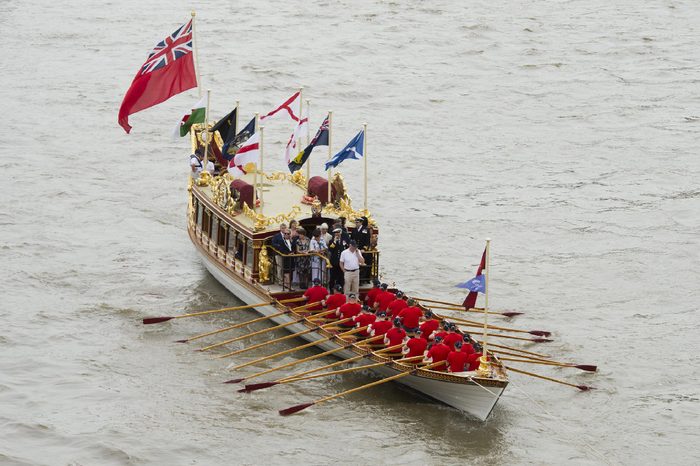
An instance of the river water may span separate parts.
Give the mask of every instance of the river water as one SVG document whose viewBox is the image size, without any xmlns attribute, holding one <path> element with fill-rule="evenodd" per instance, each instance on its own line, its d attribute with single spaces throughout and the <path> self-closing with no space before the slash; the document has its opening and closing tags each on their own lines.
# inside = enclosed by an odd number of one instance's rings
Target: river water
<svg viewBox="0 0 700 466">
<path fill-rule="evenodd" d="M 472 276 L 487 237 L 492 238 L 491 306 L 495 309 L 517 309 L 527 314 L 501 324 L 554 331 L 555 343 L 528 347 L 567 361 L 599 365 L 598 374 L 530 366 L 523 369 L 598 388 L 590 393 L 516 374 L 489 421 L 482 423 L 388 384 L 281 419 L 275 410 L 370 381 L 362 374 L 242 395 L 220 381 L 231 376 L 224 363 L 172 341 L 255 316 L 252 312 L 143 327 L 141 317 L 235 305 L 238 301 L 204 271 L 185 230 L 187 142 L 169 139 L 174 122 L 198 98 L 194 90 L 132 117 L 133 133 L 127 136 L 116 123 L 118 107 L 132 77 L 153 45 L 189 17 L 190 1 L 58 2 L 32 0 L 1 3 L 0 30 L 4 39 L 0 93 L 7 113 L 0 131 L 2 161 L 1 259 L 4 271 L 0 307 L 0 463 L 13 465 L 234 464 L 697 464 L 699 415 L 700 190 L 699 3 L 679 0 L 457 2 L 379 1 L 196 2 L 202 82 L 212 90 L 212 116 L 221 116 L 241 99 L 242 120 L 272 108 L 301 86 L 311 102 L 312 128 L 333 109 L 335 150 L 368 122 L 369 206 L 381 225 L 382 273 L 412 295 L 459 301 L 464 294 L 452 285 Z M 282 147 L 293 127 L 280 119 L 266 129 L 266 168 L 283 170 Z M 357 206 L 362 205 L 362 163 L 348 161 L 341 167 Z M 320 173 L 323 155 L 313 159 L 313 173 Z M 241 362 L 267 353 L 251 352 Z"/>
</svg>

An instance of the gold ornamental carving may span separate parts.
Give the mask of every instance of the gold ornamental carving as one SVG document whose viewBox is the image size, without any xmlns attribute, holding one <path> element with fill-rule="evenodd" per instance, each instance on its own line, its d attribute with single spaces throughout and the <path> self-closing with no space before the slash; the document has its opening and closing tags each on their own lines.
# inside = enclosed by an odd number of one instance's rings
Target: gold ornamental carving
<svg viewBox="0 0 700 466">
<path fill-rule="evenodd" d="M 376 228 L 376 221 L 371 216 L 370 211 L 366 209 L 356 210 L 352 208 L 350 197 L 346 195 L 345 197 L 340 199 L 337 206 L 328 203 L 323 209 L 324 214 L 328 217 L 345 217 L 350 222 L 354 222 L 355 219 L 362 217 L 367 217 L 369 225 L 373 228 Z"/>
<path fill-rule="evenodd" d="M 305 190 L 307 189 L 307 180 L 301 172 L 302 171 L 298 171 L 293 174 L 289 174 L 281 172 L 275 172 L 268 174 L 264 174 L 265 178 L 271 181 L 288 181 L 300 187 Z"/>
<path fill-rule="evenodd" d="M 258 266 L 259 278 L 260 283 L 266 283 L 270 280 L 270 276 L 271 262 L 268 257 L 267 246 L 260 249 Z"/>
<path fill-rule="evenodd" d="M 301 212 L 301 208 L 295 204 L 289 213 L 269 217 L 256 212 L 248 207 L 247 203 L 243 203 L 243 213 L 254 221 L 254 231 L 260 231 L 270 226 L 284 222 L 288 222 L 298 216 Z"/>
</svg>

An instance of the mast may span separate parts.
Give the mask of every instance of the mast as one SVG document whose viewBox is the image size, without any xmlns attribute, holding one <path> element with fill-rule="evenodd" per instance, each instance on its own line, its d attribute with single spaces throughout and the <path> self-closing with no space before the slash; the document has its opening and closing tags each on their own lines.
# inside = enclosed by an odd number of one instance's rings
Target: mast
<svg viewBox="0 0 700 466">
<path fill-rule="evenodd" d="M 238 124 L 240 111 L 240 101 L 238 100 L 236 100 L 236 116 L 234 124 L 235 124 L 236 132 L 237 134 L 239 130 Z"/>
<path fill-rule="evenodd" d="M 310 100 L 306 99 L 307 113 L 307 123 L 306 142 L 305 147 L 307 147 L 310 143 Z M 306 174 L 307 186 L 308 188 L 308 183 L 310 179 L 310 160 L 306 160 Z M 300 150 L 296 153 L 298 153 L 302 150 Z"/>
<path fill-rule="evenodd" d="M 484 316 L 483 337 L 482 354 L 478 371 L 481 376 L 486 377 L 490 376 L 490 366 L 488 361 L 487 348 L 488 329 L 489 295 L 490 258 L 490 244 L 491 238 L 486 238 L 486 255 L 484 279 L 485 281 L 485 293 Z"/>
<path fill-rule="evenodd" d="M 198 97 L 202 97 L 202 85 L 200 77 L 198 59 L 198 44 L 196 30 L 196 14 L 195 10 L 191 10 L 191 15 L 192 27 L 193 45 L 194 61 L 196 78 L 198 89 Z"/>
<path fill-rule="evenodd" d="M 256 163 L 254 171 L 253 195 L 253 204 L 252 208 L 255 212 L 257 201 L 257 174 L 258 168 Z M 254 134 L 259 131 L 259 112 L 255 112 L 255 123 Z M 263 147 L 262 146 L 259 141 L 259 147 Z"/>
<path fill-rule="evenodd" d="M 259 142 L 260 166 L 260 206 L 262 211 L 264 203 L 263 197 L 264 193 L 264 167 L 263 163 L 264 159 L 263 154 L 263 148 L 264 124 L 259 129 L 260 133 Z M 257 175 L 257 166 L 256 168 L 256 177 Z"/>
<path fill-rule="evenodd" d="M 367 143 L 367 123 L 363 123 L 363 148 L 364 170 L 364 209 L 366 214 L 368 211 L 368 174 L 367 149 L 366 151 Z"/>
<path fill-rule="evenodd" d="M 332 156 L 332 111 L 328 111 L 328 160 L 330 160 Z M 332 199 L 331 197 L 332 193 L 331 182 L 332 172 L 332 168 L 329 167 L 327 171 L 328 173 L 328 179 L 327 183 L 328 187 L 328 203 L 332 205 Z"/>
</svg>

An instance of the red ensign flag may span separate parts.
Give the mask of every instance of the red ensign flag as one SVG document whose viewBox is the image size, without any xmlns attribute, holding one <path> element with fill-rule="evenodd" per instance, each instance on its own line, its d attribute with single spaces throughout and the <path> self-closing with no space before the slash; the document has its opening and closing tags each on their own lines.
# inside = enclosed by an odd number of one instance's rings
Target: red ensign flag
<svg viewBox="0 0 700 466">
<path fill-rule="evenodd" d="M 149 55 L 146 61 L 139 70 L 125 96 L 119 111 L 118 122 L 128 134 L 131 128 L 128 121 L 129 115 L 156 105 L 179 93 L 197 86 L 193 49 L 192 21 L 189 21 L 156 45 Z"/>
</svg>

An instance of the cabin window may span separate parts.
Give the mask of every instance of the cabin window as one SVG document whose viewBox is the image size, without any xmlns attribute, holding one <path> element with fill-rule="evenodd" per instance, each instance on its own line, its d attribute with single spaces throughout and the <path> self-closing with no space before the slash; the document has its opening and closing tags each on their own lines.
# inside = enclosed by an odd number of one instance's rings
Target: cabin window
<svg viewBox="0 0 700 466">
<path fill-rule="evenodd" d="M 210 236 L 211 230 L 211 212 L 207 210 L 209 209 L 205 209 L 203 210 L 202 221 L 202 232 L 208 236 Z"/>
<path fill-rule="evenodd" d="M 219 226 L 220 222 L 217 216 L 212 216 L 212 221 L 211 238 L 212 242 L 217 243 Z"/>
<path fill-rule="evenodd" d="M 253 241 L 249 239 L 246 239 L 246 265 L 252 267 L 254 255 L 254 252 Z"/>
<path fill-rule="evenodd" d="M 238 261 L 243 261 L 244 245 L 244 237 L 241 233 L 237 232 L 236 231 L 235 246 L 235 259 L 240 260 Z"/>
<path fill-rule="evenodd" d="M 227 235 L 229 231 L 226 224 L 224 222 L 220 221 L 219 220 L 219 224 L 217 236 L 217 245 L 224 247 L 227 245 Z"/>
</svg>

